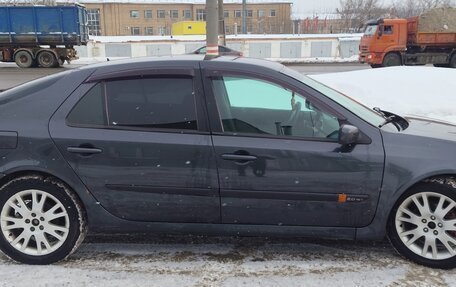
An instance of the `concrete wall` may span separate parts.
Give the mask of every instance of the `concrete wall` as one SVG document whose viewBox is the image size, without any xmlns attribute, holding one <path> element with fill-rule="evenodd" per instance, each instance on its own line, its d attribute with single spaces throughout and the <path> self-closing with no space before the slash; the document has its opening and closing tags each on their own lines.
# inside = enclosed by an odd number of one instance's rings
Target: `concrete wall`
<svg viewBox="0 0 456 287">
<path fill-rule="evenodd" d="M 279 39 L 230 39 L 227 44 L 228 47 L 243 52 L 244 56 L 257 58 L 282 59 L 308 59 L 322 58 L 329 59 L 333 58 L 342 59 L 347 59 L 358 54 L 359 38 L 354 37 L 350 38 L 328 37 L 329 38 Z M 205 45 L 204 41 L 175 40 L 163 40 L 145 41 L 130 43 L 109 43 L 91 42 L 85 47 L 77 47 L 78 53 L 81 57 L 113 57 L 111 58 L 124 57 L 159 56 L 174 55 L 189 53 Z"/>
</svg>

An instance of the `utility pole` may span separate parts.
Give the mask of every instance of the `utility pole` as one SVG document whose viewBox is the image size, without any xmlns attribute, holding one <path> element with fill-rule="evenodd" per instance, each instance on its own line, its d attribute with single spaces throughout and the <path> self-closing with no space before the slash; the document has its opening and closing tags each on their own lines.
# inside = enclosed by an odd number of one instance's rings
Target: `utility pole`
<svg viewBox="0 0 456 287">
<path fill-rule="evenodd" d="M 226 46 L 226 34 L 224 18 L 224 5 L 223 0 L 218 0 L 219 27 L 219 44 L 225 46 Z"/>
<path fill-rule="evenodd" d="M 247 19 L 247 5 L 246 0 L 243 0 L 242 3 L 242 34 L 247 34 L 247 25 L 246 27 Z"/>
<path fill-rule="evenodd" d="M 206 26 L 206 56 L 219 56 L 218 41 L 218 34 L 219 30 L 218 26 L 219 24 L 218 5 L 217 0 L 206 0 L 207 19 Z"/>
</svg>

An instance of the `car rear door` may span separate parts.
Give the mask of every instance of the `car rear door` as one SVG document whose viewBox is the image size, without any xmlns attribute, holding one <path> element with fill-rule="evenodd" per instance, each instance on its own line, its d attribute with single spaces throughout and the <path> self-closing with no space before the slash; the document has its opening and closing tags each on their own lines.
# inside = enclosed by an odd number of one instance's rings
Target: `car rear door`
<svg viewBox="0 0 456 287">
<path fill-rule="evenodd" d="M 198 67 L 186 67 L 169 69 L 170 64 L 154 69 L 117 71 L 113 75 L 94 76 L 75 91 L 60 108 L 52 118 L 49 126 L 51 136 L 70 165 L 104 208 L 116 216 L 129 220 L 163 222 L 220 222 L 219 191 L 215 160 L 204 107 L 201 98 L 202 90 Z"/>
<path fill-rule="evenodd" d="M 297 226 L 319 226 L 350 227 L 367 225 L 374 216 L 381 186 L 384 158 L 382 140 L 378 130 L 343 110 L 334 109 L 337 105 L 327 105 L 321 95 L 303 84 L 274 71 L 267 72 L 249 71 L 249 65 L 244 69 L 229 66 L 222 69 L 211 63 L 204 62 L 205 85 L 213 135 L 213 141 L 218 164 L 223 223 L 280 225 Z M 364 143 L 351 147 L 343 147 L 337 142 L 339 126 L 345 123 L 355 124 L 362 130 Z"/>
</svg>

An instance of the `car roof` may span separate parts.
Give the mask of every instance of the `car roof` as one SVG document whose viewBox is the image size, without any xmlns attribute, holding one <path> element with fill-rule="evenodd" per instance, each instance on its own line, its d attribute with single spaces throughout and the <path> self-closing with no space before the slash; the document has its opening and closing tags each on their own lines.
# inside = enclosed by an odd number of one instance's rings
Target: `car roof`
<svg viewBox="0 0 456 287">
<path fill-rule="evenodd" d="M 111 61 L 80 67 L 81 70 L 89 69 L 93 69 L 95 74 L 107 74 L 111 72 L 118 72 L 124 70 L 150 69 L 156 66 L 173 68 L 174 67 L 178 67 L 195 68 L 199 67 L 200 63 L 205 63 L 205 66 L 212 67 L 216 66 L 222 68 L 225 66 L 241 66 L 246 69 L 256 69 L 260 67 L 276 71 L 281 71 L 285 68 L 282 64 L 270 61 L 260 59 L 234 56 L 221 56 L 210 58 L 208 58 L 204 55 L 196 55 L 191 55 L 166 56 L 154 57 L 145 57 L 131 58 Z"/>
</svg>

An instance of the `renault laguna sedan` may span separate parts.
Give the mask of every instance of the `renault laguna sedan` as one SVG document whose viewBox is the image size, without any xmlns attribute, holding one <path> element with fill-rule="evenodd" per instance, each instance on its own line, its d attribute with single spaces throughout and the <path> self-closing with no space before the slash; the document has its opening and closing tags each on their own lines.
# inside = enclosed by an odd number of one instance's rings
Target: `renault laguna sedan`
<svg viewBox="0 0 456 287">
<path fill-rule="evenodd" d="M 127 233 L 137 232 L 226 235 L 306 236 L 360 240 L 381 240 L 387 235 L 397 252 L 417 263 L 436 268 L 456 268 L 456 125 L 401 117 L 378 108 L 370 109 L 331 89 L 277 63 L 246 58 L 222 57 L 206 60 L 201 56 L 188 56 L 119 61 L 85 67 L 42 78 L 0 93 L 0 248 L 9 257 L 25 264 L 48 264 L 64 259 L 77 249 L 88 231 L 95 233 Z"/>
</svg>

